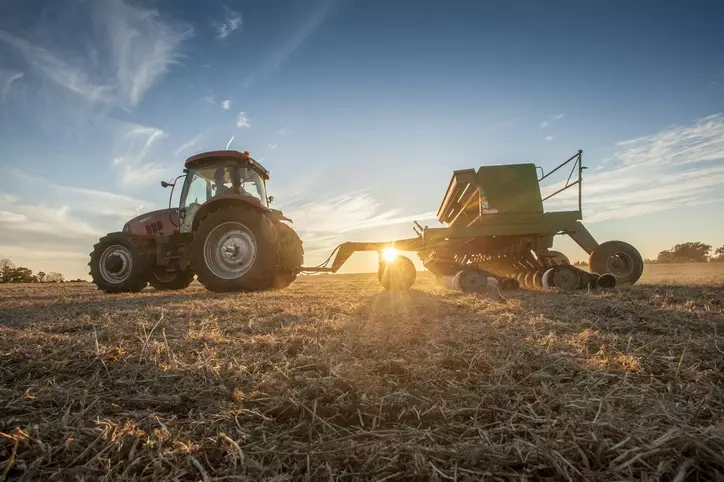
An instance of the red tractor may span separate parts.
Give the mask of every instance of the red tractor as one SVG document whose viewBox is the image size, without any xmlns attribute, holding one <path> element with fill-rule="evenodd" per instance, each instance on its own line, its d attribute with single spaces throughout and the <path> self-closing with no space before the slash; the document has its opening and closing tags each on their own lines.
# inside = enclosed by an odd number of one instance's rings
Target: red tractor
<svg viewBox="0 0 724 482">
<path fill-rule="evenodd" d="M 292 283 L 301 270 L 304 252 L 301 239 L 286 222 L 292 222 L 278 210 L 268 207 L 273 198 L 267 196 L 266 188 L 269 172 L 246 153 L 224 150 L 203 153 L 186 159 L 184 173 L 172 183 L 161 182 L 163 187 L 172 187 L 170 199 L 179 180 L 184 178 L 179 207 L 165 209 L 146 213 L 127 222 L 121 232 L 111 233 L 101 238 L 90 255 L 90 275 L 99 289 L 108 292 L 139 292 L 149 284 L 159 290 L 185 289 L 196 277 L 207 289 L 220 292 L 235 291 L 251 291 L 283 288 Z"/>
</svg>

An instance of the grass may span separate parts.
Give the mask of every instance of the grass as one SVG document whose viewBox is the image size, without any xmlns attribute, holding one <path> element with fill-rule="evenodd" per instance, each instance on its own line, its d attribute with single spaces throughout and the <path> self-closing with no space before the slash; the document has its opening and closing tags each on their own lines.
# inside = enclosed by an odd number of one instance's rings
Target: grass
<svg viewBox="0 0 724 482">
<path fill-rule="evenodd" d="M 445 291 L 423 272 L 413 290 L 405 294 L 383 292 L 373 275 L 306 276 L 284 291 L 244 295 L 208 293 L 198 286 L 172 293 L 148 290 L 136 295 L 102 295 L 89 284 L 1 286 L 0 301 L 0 479 L 15 480 L 502 480 L 724 480 L 724 285 L 701 278 L 686 284 L 657 281 L 648 266 L 646 282 L 629 289 L 574 294 L 534 291 L 507 293 L 507 299 Z"/>
</svg>

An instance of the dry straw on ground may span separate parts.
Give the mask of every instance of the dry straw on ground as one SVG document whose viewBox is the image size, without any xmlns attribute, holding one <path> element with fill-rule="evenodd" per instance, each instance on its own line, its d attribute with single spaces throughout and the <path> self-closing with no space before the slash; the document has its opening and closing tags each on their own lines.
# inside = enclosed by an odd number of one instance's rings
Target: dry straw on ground
<svg viewBox="0 0 724 482">
<path fill-rule="evenodd" d="M 54 286 L 3 286 L 0 294 L 0 479 L 15 480 L 529 480 L 724 480 L 724 410 L 724 290 L 721 285 L 680 286 L 642 285 L 621 291 L 571 294 L 523 291 L 503 301 L 441 290 L 426 277 L 408 294 L 383 293 L 372 275 L 307 277 L 280 293 L 213 295 L 196 286 L 176 294 L 149 291 L 136 295 L 105 296 L 86 284 Z"/>
</svg>

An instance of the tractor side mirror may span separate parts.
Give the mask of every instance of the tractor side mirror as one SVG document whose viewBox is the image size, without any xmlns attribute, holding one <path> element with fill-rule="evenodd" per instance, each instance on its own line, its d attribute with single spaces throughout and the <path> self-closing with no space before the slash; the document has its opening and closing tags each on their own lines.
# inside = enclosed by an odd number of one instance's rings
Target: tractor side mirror
<svg viewBox="0 0 724 482">
<path fill-rule="evenodd" d="M 271 204 L 274 200 L 274 196 L 269 196 L 268 199 L 268 203 Z"/>
</svg>

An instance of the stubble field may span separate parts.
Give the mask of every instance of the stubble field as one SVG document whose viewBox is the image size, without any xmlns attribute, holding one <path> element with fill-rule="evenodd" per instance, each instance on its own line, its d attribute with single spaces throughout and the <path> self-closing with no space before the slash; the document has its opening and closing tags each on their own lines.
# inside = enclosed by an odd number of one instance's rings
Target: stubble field
<svg viewBox="0 0 724 482">
<path fill-rule="evenodd" d="M 712 265 L 647 266 L 641 285 L 615 291 L 563 293 L 523 290 L 499 296 L 461 294 L 437 287 L 430 275 L 422 272 L 410 293 L 384 293 L 373 274 L 303 277 L 285 291 L 251 294 L 210 294 L 197 284 L 182 292 L 157 292 L 150 288 L 136 295 L 103 295 L 90 284 L 0 286 L 0 480 L 531 480 L 724 480 L 724 266 Z"/>
</svg>

